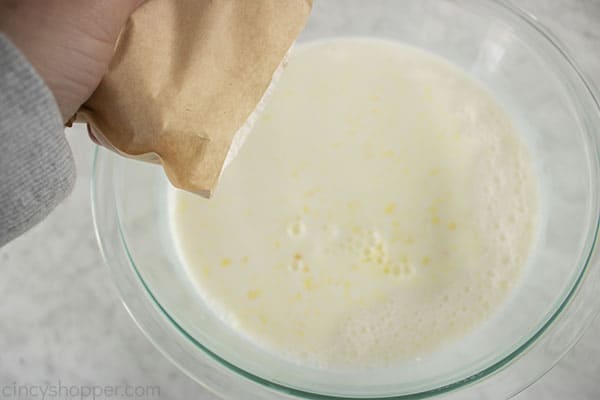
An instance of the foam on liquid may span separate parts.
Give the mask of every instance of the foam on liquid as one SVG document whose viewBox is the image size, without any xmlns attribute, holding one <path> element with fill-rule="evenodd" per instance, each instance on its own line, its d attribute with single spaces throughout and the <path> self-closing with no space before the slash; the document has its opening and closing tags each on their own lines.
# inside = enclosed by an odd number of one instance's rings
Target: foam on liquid
<svg viewBox="0 0 600 400">
<path fill-rule="evenodd" d="M 232 327 L 259 346 L 299 361 L 318 365 L 367 366 L 383 364 L 427 353 L 470 332 L 498 308 L 517 282 L 533 241 L 537 211 L 537 182 L 526 146 L 521 142 L 506 113 L 486 91 L 458 69 L 422 51 L 391 42 L 351 39 L 298 46 L 249 140 L 235 161 L 224 173 L 215 197 L 209 201 L 173 189 L 170 200 L 172 234 L 182 261 L 204 300 Z"/>
</svg>

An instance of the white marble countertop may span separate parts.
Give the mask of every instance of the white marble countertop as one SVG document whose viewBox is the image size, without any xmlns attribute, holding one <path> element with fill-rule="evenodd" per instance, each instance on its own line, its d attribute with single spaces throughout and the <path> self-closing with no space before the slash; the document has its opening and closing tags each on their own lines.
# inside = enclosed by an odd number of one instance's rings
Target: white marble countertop
<svg viewBox="0 0 600 400">
<path fill-rule="evenodd" d="M 89 194 L 92 145 L 83 129 L 77 128 L 67 133 L 75 154 L 79 175 L 74 193 L 45 221 L 22 237 L 0 250 L 0 289 L 4 299 L 0 304 L 0 387 L 16 384 L 109 385 L 160 385 L 160 396 L 147 398 L 179 399 L 194 398 L 207 400 L 216 398 L 188 378 L 160 354 L 137 328 L 122 306 L 98 251 L 92 227 Z M 523 0 L 520 4 L 533 13 L 562 41 L 595 84 L 600 88 L 600 0 Z M 549 373 L 537 383 L 518 396 L 518 400 L 539 399 L 562 399 L 583 400 L 600 398 L 600 319 L 597 319 L 578 345 Z"/>
</svg>

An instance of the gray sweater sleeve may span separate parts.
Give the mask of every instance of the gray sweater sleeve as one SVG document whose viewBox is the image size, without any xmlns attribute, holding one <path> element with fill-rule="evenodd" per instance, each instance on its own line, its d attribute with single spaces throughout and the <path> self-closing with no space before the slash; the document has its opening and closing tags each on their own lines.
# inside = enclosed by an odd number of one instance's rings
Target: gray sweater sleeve
<svg viewBox="0 0 600 400">
<path fill-rule="evenodd" d="M 41 78 L 21 53 L 4 35 L 0 32 L 0 247 L 21 234 L 39 222 L 51 212 L 57 204 L 69 194 L 74 184 L 75 170 L 71 151 L 65 137 L 61 116 L 53 96 Z"/>
</svg>

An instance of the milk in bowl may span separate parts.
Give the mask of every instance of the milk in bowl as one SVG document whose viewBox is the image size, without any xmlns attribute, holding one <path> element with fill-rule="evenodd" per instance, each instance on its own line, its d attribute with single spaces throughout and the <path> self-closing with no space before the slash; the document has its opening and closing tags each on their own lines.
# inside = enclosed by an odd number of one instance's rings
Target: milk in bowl
<svg viewBox="0 0 600 400">
<path fill-rule="evenodd" d="M 169 195 L 169 222 L 178 257 L 201 298 L 220 319 L 256 346 L 292 361 L 331 368 L 386 366 L 431 353 L 477 329 L 505 302 L 520 279 L 535 237 L 538 215 L 538 182 L 528 149 L 504 109 L 482 86 L 452 65 L 423 51 L 397 43 L 370 39 L 337 39 L 298 46 L 238 158 L 224 172 L 214 197 L 209 200 L 171 188 Z"/>
</svg>

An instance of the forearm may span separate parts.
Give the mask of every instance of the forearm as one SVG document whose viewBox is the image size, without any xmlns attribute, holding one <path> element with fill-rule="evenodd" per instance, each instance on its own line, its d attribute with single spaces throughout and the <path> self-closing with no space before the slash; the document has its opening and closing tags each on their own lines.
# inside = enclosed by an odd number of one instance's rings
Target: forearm
<svg viewBox="0 0 600 400">
<path fill-rule="evenodd" d="M 61 115 L 52 94 L 39 76 L 24 57 L 4 35 L 0 32 L 0 247 L 42 220 L 62 200 L 70 193 L 75 179 L 75 172 L 73 160 L 69 146 L 65 138 Z"/>
</svg>

